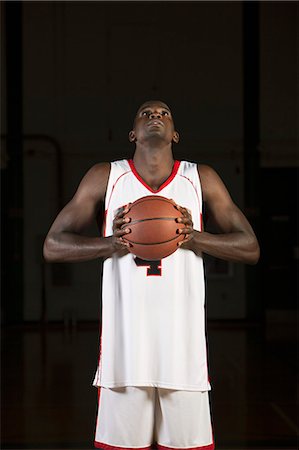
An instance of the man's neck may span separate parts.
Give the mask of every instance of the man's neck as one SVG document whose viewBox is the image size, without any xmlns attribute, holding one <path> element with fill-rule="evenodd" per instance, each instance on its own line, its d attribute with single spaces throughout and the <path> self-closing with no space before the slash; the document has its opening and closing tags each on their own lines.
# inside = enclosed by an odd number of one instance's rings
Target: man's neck
<svg viewBox="0 0 299 450">
<path fill-rule="evenodd" d="M 136 147 L 135 153 L 133 159 L 134 164 L 136 169 L 138 173 L 146 183 L 149 186 L 154 190 L 158 190 L 160 186 L 164 183 L 171 174 L 174 164 L 174 160 L 172 152 L 171 145 L 163 148 L 144 148 Z"/>
</svg>

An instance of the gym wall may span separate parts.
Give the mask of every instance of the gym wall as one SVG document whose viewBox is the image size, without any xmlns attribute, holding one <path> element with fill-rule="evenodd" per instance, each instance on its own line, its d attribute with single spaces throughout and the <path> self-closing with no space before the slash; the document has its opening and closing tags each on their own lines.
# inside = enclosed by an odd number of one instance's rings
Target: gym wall
<svg viewBox="0 0 299 450">
<path fill-rule="evenodd" d="M 24 320 L 33 321 L 45 316 L 47 320 L 97 320 L 100 308 L 100 265 L 98 261 L 81 264 L 44 264 L 42 260 L 42 242 L 59 209 L 70 200 L 82 176 L 94 163 L 132 156 L 133 148 L 126 139 L 136 110 L 143 100 L 155 98 L 165 100 L 173 110 L 176 125 L 181 134 L 181 143 L 174 148 L 175 156 L 209 164 L 219 172 L 237 205 L 244 211 L 243 89 L 243 14 L 241 2 L 180 3 L 52 2 L 23 2 L 23 119 L 25 139 L 24 144 L 24 275 L 25 281 Z M 292 96 L 295 80 L 295 20 L 292 16 L 292 5 L 260 3 L 260 105 L 261 163 L 263 167 L 294 165 L 295 133 L 293 118 L 296 103 Z M 208 317 L 214 319 L 245 319 L 248 314 L 244 266 L 231 264 L 216 265 L 212 263 L 209 270 L 208 297 Z M 95 227 L 90 234 L 98 232 Z"/>
</svg>

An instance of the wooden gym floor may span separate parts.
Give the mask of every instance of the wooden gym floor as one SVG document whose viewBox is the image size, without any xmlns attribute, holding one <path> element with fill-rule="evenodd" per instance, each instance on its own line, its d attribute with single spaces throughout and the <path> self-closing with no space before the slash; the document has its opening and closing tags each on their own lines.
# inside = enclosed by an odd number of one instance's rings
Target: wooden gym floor
<svg viewBox="0 0 299 450">
<path fill-rule="evenodd" d="M 92 449 L 96 416 L 97 392 L 92 383 L 97 362 L 98 346 L 98 324 L 92 323 L 65 327 L 61 325 L 14 327 L 2 327 L 2 415 L 2 449 Z M 214 433 L 217 450 L 298 449 L 298 418 L 296 414 L 296 386 L 297 378 L 296 353 L 296 329 L 279 325 L 264 328 L 258 325 L 246 325 L 238 323 L 225 323 L 209 322 L 208 328 L 209 364 L 212 387 L 211 400 Z"/>
</svg>

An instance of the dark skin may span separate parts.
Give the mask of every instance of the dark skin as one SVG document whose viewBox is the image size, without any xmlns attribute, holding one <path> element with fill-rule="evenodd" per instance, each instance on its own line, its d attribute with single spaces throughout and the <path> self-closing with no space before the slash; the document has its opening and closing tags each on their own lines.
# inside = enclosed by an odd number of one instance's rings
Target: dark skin
<svg viewBox="0 0 299 450">
<path fill-rule="evenodd" d="M 92 167 L 83 178 L 74 196 L 58 215 L 51 227 L 44 243 L 44 256 L 47 261 L 54 262 L 70 262 L 91 260 L 102 257 L 107 258 L 116 253 L 119 257 L 129 252 L 129 244 L 123 238 L 130 230 L 129 225 L 130 219 L 123 216 L 130 210 L 130 204 L 117 214 L 113 223 L 113 235 L 106 237 L 88 237 L 83 235 L 85 231 L 96 219 L 98 212 L 104 201 L 110 170 L 110 163 L 100 163 Z M 220 234 L 212 234 L 205 231 L 200 232 L 194 229 L 191 215 L 187 209 L 180 205 L 176 206 L 184 215 L 176 221 L 184 223 L 185 227 L 177 232 L 185 235 L 184 240 L 179 243 L 180 248 L 192 250 L 196 254 L 206 253 L 225 260 L 254 264 L 258 261 L 260 252 L 256 237 L 247 219 L 234 203 L 221 179 L 211 167 L 204 165 L 198 165 L 198 172 L 200 176 L 204 201 L 209 215 L 220 231 Z M 179 142 L 179 134 L 175 129 L 170 109 L 165 103 L 158 101 L 151 101 L 143 104 L 139 109 L 135 118 L 133 129 L 129 134 L 129 140 L 136 145 L 133 159 L 136 170 L 142 178 L 153 190 L 157 190 L 171 174 L 174 162 L 171 144 Z"/>
</svg>

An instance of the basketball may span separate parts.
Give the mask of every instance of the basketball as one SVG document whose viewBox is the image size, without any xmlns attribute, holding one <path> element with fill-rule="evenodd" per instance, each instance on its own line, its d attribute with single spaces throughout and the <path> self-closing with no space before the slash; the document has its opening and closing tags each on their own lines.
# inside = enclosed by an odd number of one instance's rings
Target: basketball
<svg viewBox="0 0 299 450">
<path fill-rule="evenodd" d="M 127 235 L 122 238 L 131 244 L 129 251 L 141 259 L 148 260 L 159 260 L 174 253 L 178 248 L 177 244 L 184 239 L 185 235 L 178 234 L 177 230 L 184 227 L 184 223 L 177 223 L 176 218 L 184 216 L 175 206 L 175 202 L 162 196 L 150 195 L 141 198 L 132 203 L 130 211 L 123 216 L 131 219 L 130 223 L 124 225 L 124 227 L 129 227 L 132 231 Z"/>
</svg>

